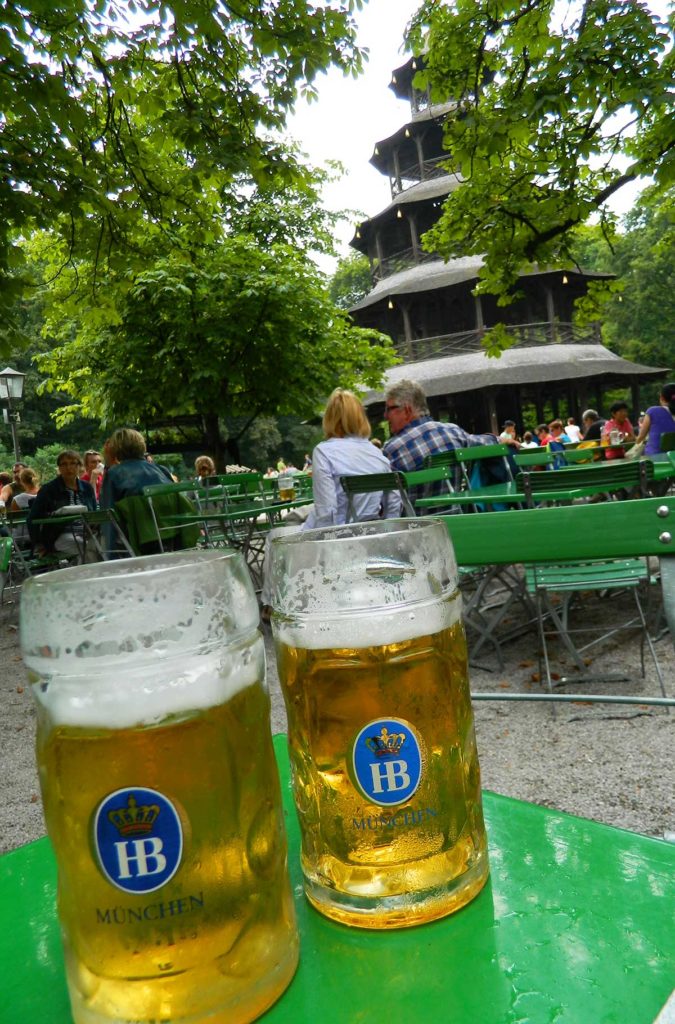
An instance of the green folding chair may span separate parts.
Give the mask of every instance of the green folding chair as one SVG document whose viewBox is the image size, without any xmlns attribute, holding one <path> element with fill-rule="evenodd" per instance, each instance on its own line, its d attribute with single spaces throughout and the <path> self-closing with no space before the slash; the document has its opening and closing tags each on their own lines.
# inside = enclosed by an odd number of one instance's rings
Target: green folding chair
<svg viewBox="0 0 675 1024">
<path fill-rule="evenodd" d="M 513 457 L 516 465 L 521 470 L 524 468 L 530 470 L 533 468 L 548 469 L 554 463 L 554 456 L 548 448 L 543 446 L 536 450 L 531 450 L 516 452 Z"/>
<path fill-rule="evenodd" d="M 379 492 L 386 493 L 397 492 L 401 498 L 402 508 L 402 514 L 407 517 L 415 517 L 416 513 L 406 491 L 402 475 L 398 472 L 367 474 L 340 477 L 340 483 L 347 497 L 347 522 L 355 522 L 359 521 L 354 502 L 354 498 L 358 495 Z"/>
<path fill-rule="evenodd" d="M 649 555 L 659 555 L 662 590 L 666 615 L 674 639 L 675 633 L 675 497 L 615 502 L 602 505 L 581 505 L 491 513 L 481 516 L 445 517 L 459 564 L 504 564 L 525 563 L 529 592 L 537 599 L 539 628 L 553 626 L 581 675 L 555 682 L 587 681 L 598 676 L 587 672 L 583 651 L 572 639 L 569 621 L 564 614 L 565 595 L 587 590 L 596 593 L 617 587 L 632 591 L 637 613 L 619 628 L 632 628 L 640 633 L 642 645 L 648 645 L 663 697 L 650 702 L 673 703 L 666 697 L 663 677 L 639 595 L 639 584 L 650 585 L 651 580 L 644 558 Z M 549 637 L 540 634 L 548 694 L 552 694 L 553 684 L 548 646 Z M 555 591 L 563 595 L 563 605 L 556 608 L 549 597 Z M 619 697 L 623 703 L 641 703 L 641 697 Z M 589 695 L 590 702 L 605 700 L 604 695 Z M 616 634 L 617 626 L 603 633 L 606 638 Z M 668 456 L 675 466 L 675 452 Z M 500 694 L 491 694 L 490 699 L 500 699 Z M 578 695 L 567 695 L 565 699 L 573 699 Z"/>
</svg>

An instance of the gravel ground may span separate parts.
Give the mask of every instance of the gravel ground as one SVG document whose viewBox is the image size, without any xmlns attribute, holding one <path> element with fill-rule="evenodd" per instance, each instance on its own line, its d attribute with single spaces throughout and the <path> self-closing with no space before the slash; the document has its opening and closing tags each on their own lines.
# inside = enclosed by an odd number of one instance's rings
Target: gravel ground
<svg viewBox="0 0 675 1024">
<path fill-rule="evenodd" d="M 645 706 L 610 706 L 579 703 L 555 706 L 522 702 L 475 701 L 478 745 L 484 788 L 656 837 L 675 832 L 675 759 L 673 755 L 673 713 Z M 35 715 L 19 648 L 17 608 L 11 604 L 0 609 L 0 775 L 4 787 L 0 807 L 0 853 L 45 835 L 33 748 Z M 536 635 L 531 631 L 503 646 L 504 667 L 499 669 L 495 655 L 482 652 L 470 672 L 474 693 L 542 693 L 538 676 Z M 654 666 L 648 662 L 646 679 L 641 678 L 639 643 L 632 633 L 613 639 L 594 658 L 593 667 L 615 672 L 618 666 L 628 676 L 627 682 L 585 684 L 586 691 L 660 697 Z M 270 630 L 265 628 L 269 681 L 273 706 L 273 732 L 285 731 L 286 719 L 278 682 Z M 675 654 L 668 634 L 656 646 L 669 697 L 675 696 Z M 576 614 L 586 624 L 599 614 L 623 612 L 623 602 L 612 600 L 608 610 L 589 594 Z M 562 676 L 566 666 L 562 656 L 555 656 L 553 671 Z M 583 692 L 584 687 L 569 684 L 561 692 Z M 658 623 L 658 608 L 651 616 Z"/>
</svg>

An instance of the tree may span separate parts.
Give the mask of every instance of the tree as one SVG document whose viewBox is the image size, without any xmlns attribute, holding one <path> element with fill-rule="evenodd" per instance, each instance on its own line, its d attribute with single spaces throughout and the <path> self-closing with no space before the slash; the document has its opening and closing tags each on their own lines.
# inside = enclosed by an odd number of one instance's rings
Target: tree
<svg viewBox="0 0 675 1024">
<path fill-rule="evenodd" d="M 364 0 L 343 0 L 330 4 L 300 0 L 237 0 L 165 2 L 158 6 L 147 0 L 128 4 L 112 0 L 61 0 L 49 5 L 33 0 L 3 5 L 0 24 L 0 108 L 2 112 L 0 198 L 0 339 L 5 347 L 21 333 L 11 314 L 14 301 L 28 284 L 21 241 L 40 229 L 57 229 L 66 244 L 66 261 L 89 255 L 99 271 L 123 254 L 127 262 L 143 259 L 135 248 L 138 221 L 144 222 L 146 233 L 174 243 L 178 227 L 189 227 L 189 238 L 207 245 L 222 236 L 227 221 L 224 212 L 250 183 L 264 188 L 272 178 L 292 186 L 305 172 L 279 141 L 287 113 L 299 92 L 312 96 L 316 74 L 333 64 L 355 73 L 361 65 L 361 53 L 355 45 L 352 15 Z"/>
<path fill-rule="evenodd" d="M 49 373 L 49 387 L 71 394 L 74 403 L 59 412 L 62 423 L 76 411 L 111 424 L 148 417 L 198 414 L 202 417 L 205 442 L 220 465 L 225 460 L 219 420 L 224 417 L 242 417 L 242 434 L 260 414 L 312 415 L 321 399 L 336 386 L 378 386 L 385 369 L 395 361 L 390 339 L 374 331 L 353 327 L 347 315 L 331 303 L 323 279 L 308 255 L 291 246 L 277 242 L 263 249 L 254 236 L 237 234 L 202 249 L 194 259 L 179 246 L 166 256 L 158 254 L 148 268 L 129 277 L 110 274 L 96 307 L 84 305 L 68 279 L 76 272 L 63 273 L 53 285 L 47 327 L 63 343 L 40 358 L 40 367 Z M 235 461 L 239 461 L 236 436 L 227 437 L 227 447 Z"/>
<path fill-rule="evenodd" d="M 339 260 L 336 270 L 330 281 L 330 293 L 333 300 L 340 308 L 349 309 L 367 295 L 372 287 L 372 280 L 369 261 L 367 257 L 359 253 L 353 252 Z"/>
<path fill-rule="evenodd" d="M 596 212 L 608 231 L 613 230 L 613 219 L 606 206 L 607 200 L 636 177 L 652 175 L 659 190 L 672 183 L 675 130 L 671 100 L 674 67 L 667 28 L 638 0 L 590 0 L 562 5 L 549 0 L 425 0 L 412 23 L 409 41 L 415 53 L 425 51 L 425 70 L 416 75 L 416 85 L 429 87 L 436 103 L 452 99 L 455 105 L 445 124 L 445 145 L 449 153 L 447 168 L 460 173 L 466 183 L 447 199 L 441 219 L 424 238 L 424 245 L 448 258 L 484 253 L 485 263 L 478 290 L 498 295 L 503 304 L 528 263 L 561 264 L 570 260 L 575 228 Z"/>
<path fill-rule="evenodd" d="M 675 320 L 675 189 L 663 195 L 656 188 L 649 188 L 641 194 L 634 208 L 625 218 L 625 231 L 615 237 L 611 250 L 597 226 L 583 229 L 576 245 L 575 255 L 584 269 L 610 271 L 617 275 L 618 288 L 609 298 L 604 307 L 603 338 L 612 349 L 627 358 L 654 366 L 675 367 L 675 342 L 669 327 Z"/>
</svg>

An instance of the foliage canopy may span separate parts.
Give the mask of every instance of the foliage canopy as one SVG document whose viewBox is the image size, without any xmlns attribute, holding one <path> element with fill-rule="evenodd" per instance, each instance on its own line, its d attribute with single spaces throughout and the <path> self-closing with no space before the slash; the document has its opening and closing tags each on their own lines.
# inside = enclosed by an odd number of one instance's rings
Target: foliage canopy
<svg viewBox="0 0 675 1024">
<path fill-rule="evenodd" d="M 413 52 L 426 52 L 426 70 L 418 73 L 415 85 L 430 88 L 434 103 L 455 102 L 444 127 L 449 169 L 460 172 L 466 183 L 447 200 L 441 219 L 425 237 L 425 245 L 447 257 L 484 253 L 486 262 L 479 290 L 498 294 L 504 302 L 526 264 L 546 265 L 570 261 L 574 228 L 596 212 L 608 231 L 614 223 L 606 201 L 628 182 L 640 176 L 653 176 L 657 188 L 666 189 L 673 180 L 675 129 L 672 106 L 674 71 L 672 38 L 666 27 L 639 0 L 587 0 L 561 3 L 550 0 L 425 0 L 412 23 L 409 39 Z"/>
<path fill-rule="evenodd" d="M 352 15 L 363 0 L 339 0 L 329 3 L 294 0 L 180 1 L 122 0 L 21 0 L 3 5 L 0 23 L 0 108 L 3 117 L 0 141 L 0 298 L 5 344 L 19 331 L 10 316 L 13 301 L 26 285 L 20 241 L 39 229 L 57 229 L 67 244 L 67 258 L 89 255 L 99 268 L 122 257 L 128 262 L 135 256 L 140 222 L 148 235 L 156 234 L 175 245 L 177 228 L 189 228 L 182 240 L 209 245 L 227 229 L 226 211 L 234 207 L 244 187 L 264 189 L 274 180 L 276 189 L 304 180 L 304 171 L 280 141 L 286 115 L 298 92 L 312 96 L 316 74 L 333 64 L 356 74 L 363 56 L 355 44 Z"/>
<path fill-rule="evenodd" d="M 322 277 L 306 253 L 280 242 L 262 248 L 252 235 L 236 234 L 202 251 L 195 261 L 177 248 L 119 284 L 111 276 L 97 306 L 84 309 L 77 292 L 69 288 L 74 271 L 61 274 L 48 309 L 48 328 L 62 343 L 41 358 L 40 367 L 50 375 L 48 387 L 71 394 L 74 404 L 59 411 L 62 422 L 77 411 L 111 424 L 158 416 L 202 415 L 208 443 L 217 459 L 222 455 L 219 417 L 244 417 L 244 429 L 260 414 L 312 415 L 320 399 L 337 386 L 376 386 L 394 358 L 389 339 L 377 332 L 353 327 L 347 315 L 332 304 Z"/>
</svg>

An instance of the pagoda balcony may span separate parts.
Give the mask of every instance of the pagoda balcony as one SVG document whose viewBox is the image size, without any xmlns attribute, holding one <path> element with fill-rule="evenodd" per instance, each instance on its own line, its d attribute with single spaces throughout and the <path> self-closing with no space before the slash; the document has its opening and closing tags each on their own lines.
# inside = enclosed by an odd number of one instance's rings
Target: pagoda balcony
<svg viewBox="0 0 675 1024">
<path fill-rule="evenodd" d="M 484 340 L 490 328 L 483 328 L 469 331 L 413 339 L 397 338 L 394 343 L 397 353 L 407 362 L 418 362 L 441 357 L 484 351 Z M 506 331 L 513 339 L 513 347 L 529 347 L 556 344 L 602 344 L 599 325 L 581 328 L 571 323 L 555 321 L 512 325 L 506 325 Z"/>
<path fill-rule="evenodd" d="M 404 192 L 408 189 L 424 181 L 440 178 L 449 175 L 448 170 L 443 165 L 448 159 L 447 154 L 432 159 L 416 162 L 389 176 L 391 194 L 392 198 Z"/>
<path fill-rule="evenodd" d="M 438 260 L 438 253 L 430 253 L 418 248 L 408 247 L 378 261 L 374 261 L 372 269 L 373 285 L 384 279 L 414 266 Z"/>
</svg>

